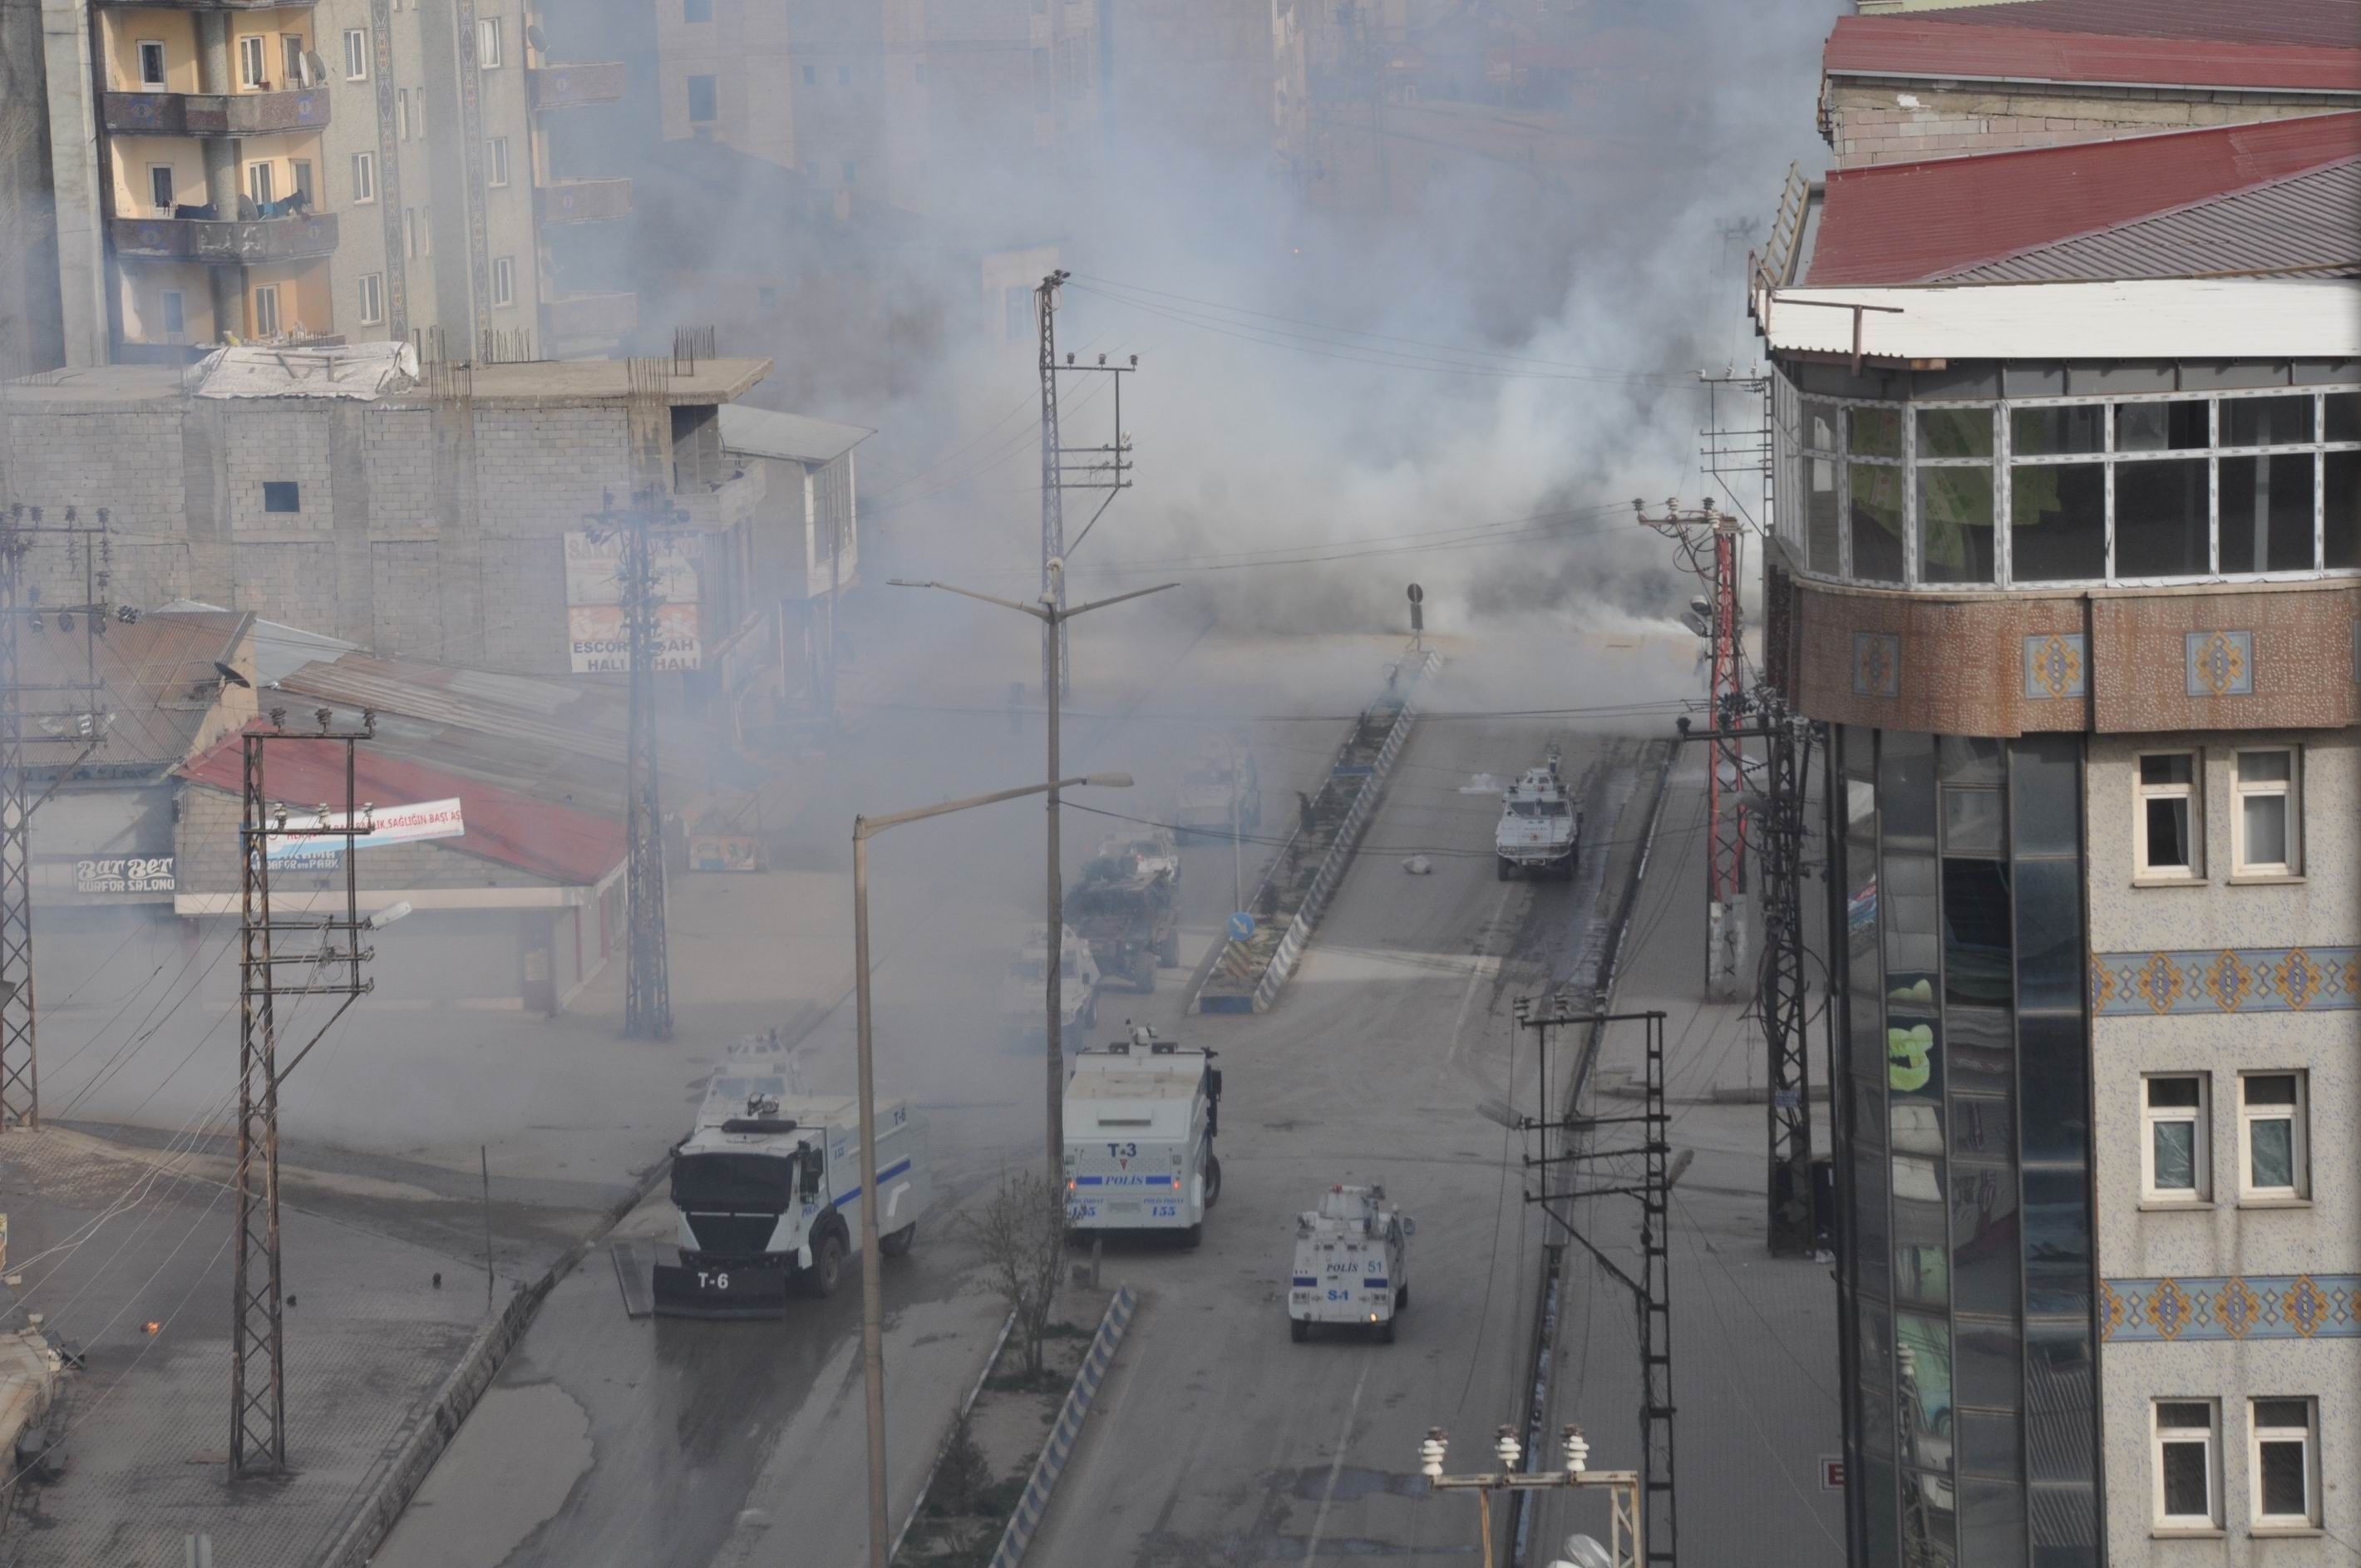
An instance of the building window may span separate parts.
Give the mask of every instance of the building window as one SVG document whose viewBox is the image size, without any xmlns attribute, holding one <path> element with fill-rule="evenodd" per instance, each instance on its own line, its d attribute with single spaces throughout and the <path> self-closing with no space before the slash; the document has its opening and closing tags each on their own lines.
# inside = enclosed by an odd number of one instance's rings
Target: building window
<svg viewBox="0 0 2361 1568">
<path fill-rule="evenodd" d="M 346 78 L 350 81 L 366 80 L 368 73 L 368 48 L 366 29 L 346 29 L 344 36 L 345 71 Z"/>
<path fill-rule="evenodd" d="M 2155 1523 L 2162 1530 L 2212 1530 L 2219 1528 L 2217 1446 L 2218 1406 L 2212 1400 L 2158 1399 L 2154 1407 Z"/>
<path fill-rule="evenodd" d="M 857 183 L 858 169 L 857 161 L 847 159 L 841 165 L 841 183 L 848 186 Z"/>
<path fill-rule="evenodd" d="M 312 163 L 307 159 L 291 159 L 289 164 L 293 196 L 300 198 L 302 208 L 308 209 L 314 204 L 316 200 Z"/>
<path fill-rule="evenodd" d="M 417 259 L 420 254 L 416 209 L 404 208 L 402 214 L 403 247 L 406 257 L 411 259 Z"/>
<path fill-rule="evenodd" d="M 2198 754 L 2185 751 L 2141 755 L 2137 760 L 2136 833 L 2136 875 L 2142 880 L 2191 881 L 2202 876 L 2202 795 Z"/>
<path fill-rule="evenodd" d="M 513 258 L 506 257 L 493 258 L 490 265 L 491 303 L 495 306 L 509 306 L 514 304 L 513 272 Z"/>
<path fill-rule="evenodd" d="M 378 271 L 361 275 L 359 281 L 359 319 L 363 324 L 380 324 L 384 319 L 383 292 L 383 275 Z"/>
<path fill-rule="evenodd" d="M 266 39 L 257 34 L 239 38 L 240 85 L 248 91 L 268 88 Z"/>
<path fill-rule="evenodd" d="M 300 513 L 300 485 L 292 481 L 264 481 L 262 485 L 264 511 L 271 513 Z M 258 301 L 265 291 L 258 290 Z"/>
<path fill-rule="evenodd" d="M 1804 489 L 1803 517 L 1806 563 L 1811 570 L 1833 576 L 1843 575 L 1840 506 L 1836 468 L 1842 448 L 1839 432 L 1842 413 L 1835 404 L 1811 400 L 1800 400 L 1798 442 L 1803 451 L 1796 476 Z"/>
<path fill-rule="evenodd" d="M 2305 1072 L 2246 1072 L 2240 1075 L 2240 1157 L 2243 1197 L 2260 1200 L 2301 1200 L 2308 1195 L 2308 1144 Z"/>
<path fill-rule="evenodd" d="M 152 164 L 148 166 L 151 204 L 158 216 L 170 216 L 176 203 L 174 171 L 170 165 Z"/>
<path fill-rule="evenodd" d="M 1920 579 L 1929 583 L 1993 584 L 1997 575 L 1994 519 L 1993 415 L 1990 408 L 1928 408 L 1916 411 L 1916 500 Z"/>
<path fill-rule="evenodd" d="M 487 184 L 492 187 L 507 187 L 510 182 L 510 157 L 508 137 L 491 137 L 487 144 Z"/>
<path fill-rule="evenodd" d="M 2315 1476 L 2317 1404 L 2309 1398 L 2257 1398 L 2250 1402 L 2250 1457 L 2254 1501 L 2254 1525 L 2267 1529 L 2312 1529 L 2320 1523 Z"/>
<path fill-rule="evenodd" d="M 1036 113 L 1049 113 L 1054 107 L 1053 87 L 1049 49 L 1037 47 L 1030 51 L 1035 97 Z"/>
<path fill-rule="evenodd" d="M 396 89 L 396 115 L 397 138 L 402 140 L 411 140 L 410 98 L 408 89 Z"/>
<path fill-rule="evenodd" d="M 254 162 L 247 166 L 247 193 L 258 208 L 275 200 L 275 175 L 273 166 L 268 162 Z"/>
<path fill-rule="evenodd" d="M 358 152 L 352 156 L 352 200 L 355 204 L 372 204 L 376 199 L 374 174 L 374 154 L 370 152 Z"/>
<path fill-rule="evenodd" d="M 709 74 L 687 76 L 686 81 L 687 112 L 689 120 L 696 124 L 712 123 L 716 118 L 716 77 Z"/>
<path fill-rule="evenodd" d="M 502 22 L 500 17 L 482 17 L 478 21 L 478 66 L 483 69 L 500 68 L 503 62 Z"/>
<path fill-rule="evenodd" d="M 283 34 L 281 39 L 284 70 L 283 85 L 289 88 L 313 85 L 308 61 L 305 57 L 304 40 L 300 35 Z"/>
<path fill-rule="evenodd" d="M 712 0 L 683 0 L 683 21 L 688 25 L 710 23 L 713 19 L 713 8 Z"/>
<path fill-rule="evenodd" d="M 816 85 L 817 80 L 817 71 L 815 65 L 806 64 L 802 68 L 802 80 L 806 86 Z"/>
<path fill-rule="evenodd" d="M 260 285 L 254 290 L 253 307 L 255 333 L 258 337 L 265 338 L 276 335 L 280 330 L 278 291 L 277 285 Z M 291 506 L 283 510 L 295 510 Z"/>
<path fill-rule="evenodd" d="M 2300 754 L 2291 748 L 2237 751 L 2235 760 L 2234 831 L 2234 872 L 2238 874 L 2292 876 L 2301 872 L 2301 799 Z"/>
<path fill-rule="evenodd" d="M 140 82 L 144 88 L 163 89 L 167 84 L 165 44 L 159 40 L 140 40 L 137 45 Z"/>
<path fill-rule="evenodd" d="M 2148 1200 L 2167 1201 L 2202 1201 L 2209 1196 L 2208 1166 L 2209 1124 L 2205 1074 L 2155 1074 L 2143 1080 L 2147 1136 L 2144 1164 L 2144 1193 Z"/>
<path fill-rule="evenodd" d="M 184 299 L 182 291 L 178 290 L 165 290 L 160 291 L 161 322 L 162 329 L 168 340 L 177 341 L 183 337 L 186 330 Z"/>
<path fill-rule="evenodd" d="M 418 247 L 420 257 L 431 258 L 433 253 L 431 226 L 432 212 L 431 208 L 416 209 Z"/>
</svg>

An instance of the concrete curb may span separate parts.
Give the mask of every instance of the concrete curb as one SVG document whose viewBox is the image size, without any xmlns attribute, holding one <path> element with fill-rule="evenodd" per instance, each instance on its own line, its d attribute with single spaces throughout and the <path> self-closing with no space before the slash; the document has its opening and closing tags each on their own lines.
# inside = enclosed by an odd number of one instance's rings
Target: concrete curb
<svg viewBox="0 0 2361 1568">
<path fill-rule="evenodd" d="M 1099 1387 L 1133 1316 L 1137 1299 L 1134 1288 L 1127 1284 L 1117 1289 L 1027 1483 L 1027 1486 L 991 1559 L 989 1568 L 1018 1568 L 1048 1508 L 1059 1479 L 1070 1459 Z"/>
<path fill-rule="evenodd" d="M 1378 807 L 1392 765 L 1404 746 L 1417 713 L 1416 695 L 1420 685 L 1442 665 L 1442 654 L 1430 650 L 1412 674 L 1408 693 L 1367 776 L 1323 858 L 1323 862 L 1253 994 L 1253 1011 L 1262 1013 L 1273 1005 L 1310 941 L 1313 932 L 1354 859 L 1361 837 Z"/>
<path fill-rule="evenodd" d="M 318 1568 L 364 1568 L 389 1534 L 431 1470 L 500 1369 L 554 1287 L 660 1184 L 670 1167 L 669 1155 L 640 1174 L 630 1195 L 609 1208 L 593 1227 L 534 1280 L 516 1291 L 501 1312 L 479 1329 L 434 1398 L 419 1415 L 394 1457 L 318 1563 Z"/>
<path fill-rule="evenodd" d="M 937 1449 L 918 1492 L 888 1548 L 887 1558 L 889 1564 L 898 1559 L 904 1543 L 921 1515 L 946 1453 L 950 1436 L 961 1420 L 970 1413 L 1016 1325 L 1018 1314 L 1012 1310 L 1005 1321 L 975 1378 L 961 1404 Z"/>
</svg>

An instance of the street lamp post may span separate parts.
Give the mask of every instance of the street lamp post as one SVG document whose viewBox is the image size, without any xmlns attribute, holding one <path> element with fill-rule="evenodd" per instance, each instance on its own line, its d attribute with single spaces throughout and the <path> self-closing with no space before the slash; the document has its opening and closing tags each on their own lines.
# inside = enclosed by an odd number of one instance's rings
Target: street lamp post
<svg viewBox="0 0 2361 1568">
<path fill-rule="evenodd" d="M 1432 1427 L 1420 1447 L 1421 1471 L 1432 1489 L 1473 1491 L 1478 1495 L 1481 1563 L 1488 1568 L 1495 1564 L 1491 1507 L 1493 1494 L 1554 1488 L 1604 1487 L 1610 1496 L 1610 1536 L 1608 1558 L 1613 1568 L 1639 1568 L 1644 1560 L 1642 1538 L 1641 1480 L 1637 1470 L 1591 1471 L 1587 1468 L 1588 1444 L 1576 1425 L 1562 1429 L 1563 1469 L 1554 1471 L 1523 1471 L 1517 1468 L 1522 1448 L 1512 1426 L 1499 1427 L 1494 1448 L 1501 1468 L 1496 1473 L 1453 1475 L 1443 1474 L 1448 1437 L 1444 1429 Z"/>
<path fill-rule="evenodd" d="M 1054 1187 L 1062 1183 L 1062 880 L 1060 835 L 1060 690 L 1065 674 L 1060 660 L 1066 622 L 1093 610 L 1179 587 L 1170 583 L 1115 595 L 1069 608 L 1060 605 L 1063 561 L 1054 556 L 1048 562 L 1051 588 L 1033 603 L 1007 599 L 938 581 L 889 579 L 889 586 L 939 589 L 1027 614 L 1043 623 L 1046 650 L 1047 783 L 1039 792 L 1047 794 L 1047 918 L 1045 937 L 1046 1140 L 1049 1178 Z"/>
<path fill-rule="evenodd" d="M 853 891 L 856 991 L 857 1086 L 862 1201 L 861 1207 L 862 1345 L 866 1410 L 870 1568 L 885 1568 L 891 1539 L 886 1488 L 881 1277 L 877 1217 L 877 1161 L 869 949 L 867 849 L 869 840 L 887 828 L 1076 784 L 1128 789 L 1134 782 L 1128 773 L 1112 773 L 1049 781 L 876 817 L 856 817 L 853 832 Z"/>
</svg>

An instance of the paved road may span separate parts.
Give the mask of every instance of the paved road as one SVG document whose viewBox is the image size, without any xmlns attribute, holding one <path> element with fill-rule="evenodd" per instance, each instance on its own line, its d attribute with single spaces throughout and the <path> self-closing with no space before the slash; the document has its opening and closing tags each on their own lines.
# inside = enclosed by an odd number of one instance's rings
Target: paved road
<svg viewBox="0 0 2361 1568">
<path fill-rule="evenodd" d="M 1062 1568 L 1315 1562 L 1379 1555 L 1409 1564 L 1458 1560 L 1474 1549 L 1473 1510 L 1427 1497 L 1416 1473 L 1417 1442 L 1435 1423 L 1474 1440 L 1516 1412 L 1535 1288 L 1539 1217 L 1521 1201 L 1521 1142 L 1499 1120 L 1511 1094 L 1512 1002 L 1571 963 L 1609 856 L 1615 789 L 1629 794 L 1630 768 L 1599 768 L 1594 775 L 1587 874 L 1576 885 L 1497 882 L 1488 848 L 1498 797 L 1456 793 L 1470 773 L 1531 766 L 1552 739 L 1566 741 L 1568 767 L 1584 770 L 1604 755 L 1598 739 L 1561 734 L 1549 720 L 1465 720 L 1422 724 L 1309 960 L 1275 1011 L 1254 1019 L 1191 1019 L 1187 1034 L 1224 1052 L 1224 1199 L 1197 1253 L 1127 1250 L 1108 1269 L 1143 1288 L 1143 1310 L 1029 1561 Z M 1291 1343 L 1282 1302 L 1295 1213 L 1336 1181 L 1380 1181 L 1420 1223 L 1411 1250 L 1413 1299 L 1392 1345 L 1344 1336 Z M 1529 1111 L 1535 1090 L 1529 1043 L 1518 1051 L 1514 1103 Z M 1406 875 L 1402 852 L 1433 849 L 1432 876 Z"/>
</svg>

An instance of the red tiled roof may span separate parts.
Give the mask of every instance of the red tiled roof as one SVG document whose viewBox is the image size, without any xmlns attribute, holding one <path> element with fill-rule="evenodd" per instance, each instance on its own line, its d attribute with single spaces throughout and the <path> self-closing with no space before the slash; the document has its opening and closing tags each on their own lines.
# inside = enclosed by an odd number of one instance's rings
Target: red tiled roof
<svg viewBox="0 0 2361 1568">
<path fill-rule="evenodd" d="M 2343 45 L 2268 41 L 2233 41 L 2215 37 L 2070 31 L 2013 24 L 1997 14 L 1972 23 L 1928 20 L 1906 14 L 1841 16 L 1824 49 L 1823 68 L 1828 74 L 1998 81 L 2169 85 L 2361 93 L 2361 43 Z M 2003 12 L 2035 9 L 2043 0 L 2027 0 L 2026 5 L 1994 8 Z"/>
<path fill-rule="evenodd" d="M 466 832 L 443 847 L 490 860 L 568 886 L 594 886 L 620 863 L 625 856 L 625 834 L 620 823 L 428 768 L 365 744 L 357 751 L 355 786 L 361 799 L 387 806 L 459 797 Z M 268 750 L 266 780 L 272 801 L 307 808 L 324 802 L 337 806 L 345 797 L 345 748 L 332 740 L 287 740 L 273 742 Z M 243 791 L 243 763 L 238 736 L 232 735 L 181 768 L 181 777 L 227 793 Z M 248 729 L 269 729 L 259 721 Z"/>
<path fill-rule="evenodd" d="M 1934 280 L 1972 266 L 2361 156 L 2361 111 L 1829 172 L 1807 284 L 1900 284 Z"/>
<path fill-rule="evenodd" d="M 2262 4 L 2241 5 L 2224 0 L 2015 0 L 2007 4 L 1972 5 L 1949 8 L 1931 19 L 1951 24 L 2160 38 L 2197 39 L 2220 43 L 2298 45 L 2317 48 L 2361 48 L 2361 0 L 2268 0 Z"/>
</svg>

